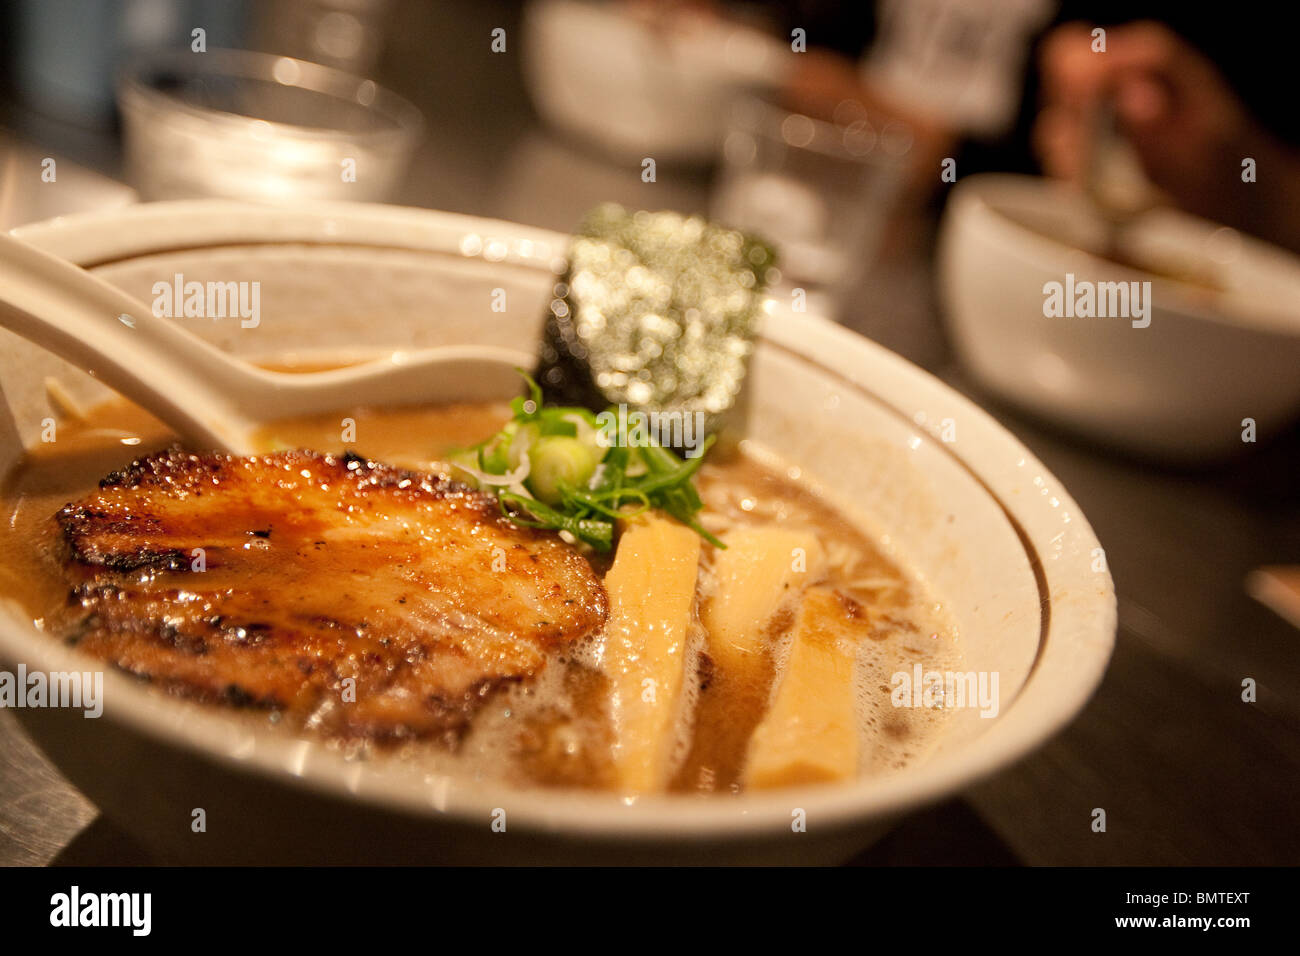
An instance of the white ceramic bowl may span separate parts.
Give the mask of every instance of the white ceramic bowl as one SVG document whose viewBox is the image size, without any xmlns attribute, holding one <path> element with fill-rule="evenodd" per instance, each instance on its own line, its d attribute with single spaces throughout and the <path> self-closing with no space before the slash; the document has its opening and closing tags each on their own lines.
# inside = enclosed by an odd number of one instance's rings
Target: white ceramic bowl
<svg viewBox="0 0 1300 956">
<path fill-rule="evenodd" d="M 961 179 L 950 197 L 939 241 L 940 290 L 958 356 L 987 389 L 1020 407 L 1140 455 L 1186 461 L 1213 458 L 1251 447 L 1242 440 L 1244 418 L 1254 419 L 1259 442 L 1283 428 L 1300 409 L 1300 258 L 1224 227 L 1174 211 L 1153 213 L 1133 226 L 1130 239 L 1137 249 L 1213 271 L 1226 285 L 1218 294 L 1109 262 L 1079 249 L 1098 247 L 1103 228 L 1082 196 L 1062 185 L 1038 178 L 990 174 Z M 1131 318 L 1046 317 L 1044 285 L 1065 282 L 1067 274 L 1088 282 L 1152 281 L 1149 326 L 1135 328 Z"/>
<path fill-rule="evenodd" d="M 578 0 L 532 0 L 525 9 L 522 63 L 530 96 L 539 113 L 550 124 L 635 165 L 644 160 L 701 162 L 715 158 L 729 106 L 740 92 L 775 87 L 788 63 L 788 48 L 749 28 L 688 10 L 654 11 L 655 20 L 633 15 L 626 6 Z"/>
<path fill-rule="evenodd" d="M 675 862 L 827 862 L 848 858 L 905 812 L 959 790 L 1037 748 L 1077 713 L 1102 677 L 1115 635 L 1115 601 L 1096 538 L 1066 491 L 1029 452 L 985 413 L 909 363 L 824 319 L 777 310 L 769 318 L 754 360 L 747 437 L 803 466 L 930 581 L 964 631 L 969 669 L 999 672 L 1001 712 L 991 720 L 960 709 L 936 753 L 897 775 L 838 785 L 711 799 L 667 795 L 630 802 L 604 794 L 509 789 L 486 781 L 440 777 L 413 763 L 349 762 L 320 742 L 166 696 L 116 673 L 105 674 L 105 716 L 94 721 L 67 710 L 16 710 L 31 734 L 67 776 L 106 812 L 169 859 L 252 861 L 317 860 Z M 565 237 L 505 223 L 392 207 L 340 204 L 292 211 L 210 201 L 145 205 L 110 214 L 31 225 L 19 231 L 26 240 L 81 263 L 146 300 L 153 282 L 181 271 L 188 279 L 257 280 L 262 283 L 262 322 L 255 330 L 208 318 L 191 326 L 210 340 L 245 356 L 333 354 L 456 342 L 534 347 Z M 54 374 L 83 400 L 104 394 L 99 384 L 5 332 L 0 332 L 0 377 L 5 413 L 0 419 L 0 468 L 7 469 L 51 413 L 43 382 Z M 0 660 L 58 671 L 89 662 L 34 628 L 12 602 L 0 599 Z M 191 810 L 207 811 L 207 833 L 190 832 Z M 497 288 L 506 289 L 508 311 L 491 311 Z M 496 809 L 506 813 L 506 833 L 491 828 Z M 791 830 L 795 812 L 806 814 L 806 833 Z"/>
</svg>

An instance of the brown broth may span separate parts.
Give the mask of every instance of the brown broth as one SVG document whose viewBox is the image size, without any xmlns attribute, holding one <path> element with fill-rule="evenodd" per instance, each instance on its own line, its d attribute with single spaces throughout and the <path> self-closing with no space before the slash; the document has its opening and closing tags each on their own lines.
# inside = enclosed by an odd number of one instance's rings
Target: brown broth
<svg viewBox="0 0 1300 956">
<path fill-rule="evenodd" d="M 856 691 L 862 739 L 861 774 L 889 773 L 924 756 L 937 742 L 949 714 L 941 710 L 894 708 L 889 703 L 889 675 L 919 662 L 927 669 L 956 669 L 962 659 L 957 633 L 933 597 L 841 512 L 814 493 L 793 468 L 775 466 L 735 447 L 714 453 L 698 475 L 707 526 L 718 532 L 739 525 L 775 522 L 814 530 L 832 558 L 831 585 L 864 608 Z M 57 441 L 32 448 L 8 478 L 0 495 L 6 519 L 0 527 L 0 594 L 18 600 L 37 626 L 58 636 L 57 622 L 68 599 L 60 572 L 62 553 L 53 516 L 64 504 L 90 491 L 102 476 L 174 441 L 166 429 L 144 412 L 120 399 L 93 408 L 83 419 L 59 423 Z M 540 679 L 499 694 L 479 715 L 454 754 L 430 744 L 405 745 L 400 756 L 478 775 L 502 777 L 521 784 L 599 788 L 608 787 L 610 728 L 603 707 L 607 686 L 587 647 L 557 652 Z M 366 410 L 273 423 L 261 436 L 268 447 L 303 447 L 325 452 L 353 451 L 398 465 L 436 471 L 440 457 L 497 430 L 510 413 L 503 403 Z M 764 713 L 781 665 L 781 639 L 793 616 L 786 612 L 771 624 L 764 665 L 744 680 L 718 670 L 700 649 L 690 663 L 699 686 L 696 705 L 683 727 L 682 758 L 669 788 L 683 793 L 739 791 L 747 740 Z M 714 549 L 705 547 L 701 589 L 705 588 Z M 609 563 L 596 557 L 592 566 L 602 574 Z"/>
</svg>

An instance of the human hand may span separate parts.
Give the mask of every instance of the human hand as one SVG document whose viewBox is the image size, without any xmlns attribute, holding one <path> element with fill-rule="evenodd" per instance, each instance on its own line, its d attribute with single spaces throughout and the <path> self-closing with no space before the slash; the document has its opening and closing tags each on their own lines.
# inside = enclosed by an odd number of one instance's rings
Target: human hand
<svg viewBox="0 0 1300 956">
<path fill-rule="evenodd" d="M 1153 22 L 1140 22 L 1106 29 L 1106 52 L 1094 52 L 1090 26 L 1079 23 L 1065 24 L 1048 35 L 1040 48 L 1043 105 L 1034 127 L 1034 145 L 1047 174 L 1082 183 L 1090 156 L 1093 117 L 1105 98 L 1113 102 L 1120 128 L 1134 148 L 1148 178 L 1185 210 L 1300 249 L 1300 208 L 1296 204 L 1300 157 L 1277 141 L 1256 122 L 1211 61 L 1167 27 Z M 1257 182 L 1243 183 L 1241 164 L 1247 157 L 1256 159 Z"/>
</svg>

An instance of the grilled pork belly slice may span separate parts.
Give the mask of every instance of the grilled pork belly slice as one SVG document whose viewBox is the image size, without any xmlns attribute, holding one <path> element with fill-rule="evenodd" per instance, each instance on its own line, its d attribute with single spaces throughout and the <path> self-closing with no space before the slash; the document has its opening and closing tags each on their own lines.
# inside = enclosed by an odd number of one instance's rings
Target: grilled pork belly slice
<svg viewBox="0 0 1300 956">
<path fill-rule="evenodd" d="M 550 534 L 517 527 L 502 516 L 494 499 L 441 476 L 405 472 L 351 455 L 339 457 L 299 451 L 244 458 L 170 450 L 144 458 L 102 480 L 99 491 L 64 507 L 56 516 L 67 547 L 64 565 L 72 595 L 67 630 L 78 647 L 125 670 L 199 699 L 283 710 L 330 735 L 372 739 L 437 738 L 454 745 L 485 698 L 497 687 L 538 674 L 549 650 L 599 631 L 608 613 L 605 591 L 583 555 Z"/>
</svg>

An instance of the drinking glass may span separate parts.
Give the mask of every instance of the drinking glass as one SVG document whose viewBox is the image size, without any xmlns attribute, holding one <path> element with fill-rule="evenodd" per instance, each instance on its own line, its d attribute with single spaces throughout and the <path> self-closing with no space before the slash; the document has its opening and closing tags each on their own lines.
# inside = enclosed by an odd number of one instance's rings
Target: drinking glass
<svg viewBox="0 0 1300 956">
<path fill-rule="evenodd" d="M 845 102 L 830 121 L 815 119 L 758 98 L 748 98 L 736 103 L 724 139 L 720 171 L 709 209 L 714 219 L 763 237 L 777 247 L 783 282 L 836 303 L 860 276 L 875 254 L 884 225 L 902 184 L 904 160 L 913 140 L 909 129 L 895 122 L 874 125 L 860 106 Z"/>
<path fill-rule="evenodd" d="M 124 122 L 125 159 L 128 178 L 144 199 L 219 197 L 272 201 L 311 199 L 385 200 L 390 197 L 416 146 L 423 123 L 417 107 L 368 79 L 300 59 L 238 50 L 178 51 L 149 55 L 128 66 L 119 79 L 118 98 Z"/>
</svg>

